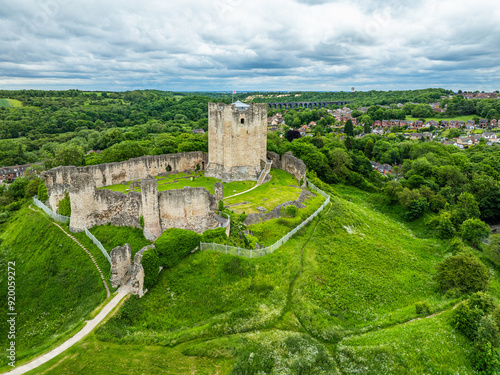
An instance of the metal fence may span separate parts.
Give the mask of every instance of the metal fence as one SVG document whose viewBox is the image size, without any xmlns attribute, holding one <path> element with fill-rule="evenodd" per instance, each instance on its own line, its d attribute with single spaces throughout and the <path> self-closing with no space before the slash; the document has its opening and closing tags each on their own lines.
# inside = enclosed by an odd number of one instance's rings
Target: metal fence
<svg viewBox="0 0 500 375">
<path fill-rule="evenodd" d="M 66 223 L 70 221 L 70 217 L 61 215 L 54 212 L 42 202 L 37 199 L 37 197 L 33 197 L 33 202 L 36 206 L 40 208 L 48 215 L 53 219 L 57 221 L 62 223 Z"/>
<path fill-rule="evenodd" d="M 318 210 L 317 210 L 299 225 L 276 242 L 272 245 L 261 249 L 257 249 L 253 250 L 213 243 L 200 243 L 200 249 L 203 251 L 215 251 L 233 255 L 251 258 L 255 258 L 264 256 L 273 252 L 284 244 L 296 233 L 317 216 L 326 206 L 330 201 L 330 196 L 318 188 L 308 180 L 307 181 L 308 187 L 327 199 L 325 201 L 321 206 Z"/>
<path fill-rule="evenodd" d="M 85 227 L 84 228 L 85 234 L 86 234 L 88 238 L 92 240 L 94 244 L 98 247 L 106 258 L 110 263 L 111 265 L 111 259 L 107 251 L 103 246 L 101 242 Z"/>
</svg>

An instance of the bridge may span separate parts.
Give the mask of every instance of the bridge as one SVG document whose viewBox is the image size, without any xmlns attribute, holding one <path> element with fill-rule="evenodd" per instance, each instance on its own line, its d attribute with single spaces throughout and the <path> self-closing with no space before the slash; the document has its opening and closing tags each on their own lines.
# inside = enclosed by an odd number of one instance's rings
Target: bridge
<svg viewBox="0 0 500 375">
<path fill-rule="evenodd" d="M 309 108 L 311 109 L 315 107 L 319 108 L 323 108 L 329 105 L 334 104 L 332 105 L 342 106 L 346 104 L 353 102 L 351 101 L 337 101 L 333 102 L 321 101 L 315 102 L 277 102 L 267 103 L 270 108 L 278 109 L 276 108 L 284 109 L 305 108 Z"/>
</svg>

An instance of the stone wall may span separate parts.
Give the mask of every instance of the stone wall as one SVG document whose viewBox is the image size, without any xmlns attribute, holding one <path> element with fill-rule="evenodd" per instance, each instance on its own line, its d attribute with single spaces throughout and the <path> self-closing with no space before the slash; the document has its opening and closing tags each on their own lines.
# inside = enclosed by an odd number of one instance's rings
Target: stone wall
<svg viewBox="0 0 500 375">
<path fill-rule="evenodd" d="M 130 287 L 130 292 L 134 295 L 138 295 L 140 299 L 148 290 L 144 290 L 144 282 L 145 274 L 144 269 L 142 265 L 142 259 L 144 252 L 151 248 L 156 247 L 152 244 L 143 248 L 135 254 L 134 259 L 131 266 Z"/>
<path fill-rule="evenodd" d="M 120 285 L 122 285 L 127 282 L 131 275 L 130 274 L 132 264 L 131 259 L 131 248 L 129 244 L 125 244 L 125 245 L 121 247 L 119 246 L 112 249 L 110 253 L 111 263 L 111 276 L 110 280 L 113 288 L 116 288 Z"/>
<path fill-rule="evenodd" d="M 172 227 L 190 230 L 200 233 L 207 229 L 216 227 L 218 223 L 210 213 L 218 209 L 218 200 L 204 188 L 198 187 L 194 188 L 186 187 L 184 189 L 163 191 L 158 194 L 158 198 L 160 221 L 162 231 Z"/>
<path fill-rule="evenodd" d="M 219 184 L 218 199 L 204 188 L 188 188 L 158 192 L 156 179 L 150 177 L 141 181 L 141 193 L 133 192 L 126 194 L 105 189 L 96 189 L 94 181 L 89 174 L 76 173 L 70 177 L 72 181 L 69 191 L 72 212 L 70 222 L 70 230 L 74 232 L 83 231 L 85 227 L 90 228 L 96 225 L 110 224 L 118 226 L 141 227 L 139 218 L 143 215 L 144 223 L 144 234 L 147 239 L 154 240 L 166 230 L 173 227 L 191 230 L 200 233 L 208 229 L 216 228 L 218 224 L 213 215 L 218 208 L 218 202 L 222 197 L 222 188 Z"/>
<path fill-rule="evenodd" d="M 267 105 L 260 103 L 252 103 L 248 109 L 239 111 L 235 105 L 208 103 L 209 117 L 209 152 L 206 176 L 218 178 L 225 182 L 251 180 L 257 180 L 261 171 L 261 160 L 265 160 L 267 143 Z"/>
<path fill-rule="evenodd" d="M 71 166 L 54 168 L 42 174 L 46 185 L 49 198 L 49 203 L 52 210 L 57 212 L 59 202 L 64 196 L 64 191 L 69 189 L 72 184 L 72 177 L 81 174 L 87 174 L 91 176 L 97 188 L 117 184 L 123 181 L 141 180 L 145 178 L 149 175 L 157 175 L 167 172 L 180 172 L 199 169 L 203 170 L 208 163 L 208 155 L 203 152 L 193 152 L 152 156 L 145 156 L 131 159 L 122 162 L 102 164 L 83 167 L 77 167 Z"/>
<path fill-rule="evenodd" d="M 299 184 L 302 179 L 302 186 L 305 186 L 306 182 L 306 177 L 307 167 L 303 161 L 295 157 L 291 151 L 286 152 L 281 158 L 279 154 L 269 151 L 268 150 L 267 155 L 268 159 L 272 160 L 272 167 L 277 169 L 281 169 L 291 174 L 296 178 Z"/>
<path fill-rule="evenodd" d="M 71 209 L 70 230 L 74 232 L 83 231 L 85 227 L 90 228 L 97 225 L 101 225 L 109 223 L 113 225 L 120 226 L 140 227 L 139 219 L 142 212 L 142 205 L 141 194 L 134 192 L 126 194 L 109 190 L 96 190 L 94 181 L 89 174 L 77 173 L 72 176 L 72 183 L 69 188 L 69 193 L 71 205 Z"/>
</svg>

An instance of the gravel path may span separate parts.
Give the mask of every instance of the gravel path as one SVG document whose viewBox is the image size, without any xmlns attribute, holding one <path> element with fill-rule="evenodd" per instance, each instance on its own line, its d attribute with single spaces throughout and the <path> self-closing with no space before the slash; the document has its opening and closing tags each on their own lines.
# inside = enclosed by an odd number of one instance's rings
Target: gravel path
<svg viewBox="0 0 500 375">
<path fill-rule="evenodd" d="M 128 286 L 119 288 L 117 295 L 107 304 L 95 318 L 87 322 L 85 327 L 72 337 L 59 346 L 49 352 L 26 364 L 16 368 L 5 374 L 14 375 L 23 374 L 36 368 L 54 358 L 78 342 L 91 332 L 118 304 L 129 292 Z"/>
</svg>

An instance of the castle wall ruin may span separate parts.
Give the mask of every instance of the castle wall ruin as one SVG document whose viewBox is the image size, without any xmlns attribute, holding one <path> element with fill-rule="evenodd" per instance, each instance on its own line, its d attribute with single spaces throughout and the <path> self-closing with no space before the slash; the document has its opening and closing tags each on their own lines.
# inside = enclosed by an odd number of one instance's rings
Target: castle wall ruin
<svg viewBox="0 0 500 375">
<path fill-rule="evenodd" d="M 69 189 L 72 184 L 72 177 L 81 174 L 87 174 L 91 176 L 97 188 L 117 184 L 123 181 L 141 180 L 150 175 L 154 176 L 169 172 L 175 173 L 189 171 L 199 169 L 204 170 L 208 162 L 208 157 L 206 153 L 199 151 L 193 152 L 139 157 L 120 162 L 95 165 L 83 167 L 77 167 L 71 166 L 54 168 L 43 173 L 49 197 L 49 205 L 53 211 L 57 212 L 59 201 L 64 198 L 64 191 Z"/>
<path fill-rule="evenodd" d="M 305 164 L 302 160 L 295 157 L 291 151 L 286 152 L 281 158 L 279 154 L 269 151 L 267 154 L 267 158 L 272 161 L 272 167 L 277 169 L 281 169 L 291 174 L 296 178 L 298 183 L 302 180 L 302 186 L 305 186 L 306 182 L 306 176 L 307 168 Z"/>
</svg>

